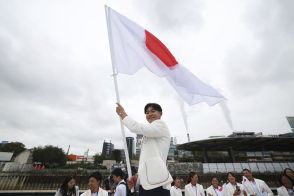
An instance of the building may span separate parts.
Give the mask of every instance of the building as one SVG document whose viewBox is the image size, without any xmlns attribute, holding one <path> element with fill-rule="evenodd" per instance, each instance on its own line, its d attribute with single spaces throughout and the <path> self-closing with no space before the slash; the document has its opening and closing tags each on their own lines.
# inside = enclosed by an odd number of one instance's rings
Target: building
<svg viewBox="0 0 294 196">
<path fill-rule="evenodd" d="M 134 150 L 134 138 L 132 137 L 126 137 L 127 148 L 128 150 L 129 158 L 132 159 L 134 151 L 133 148 Z"/>
<path fill-rule="evenodd" d="M 7 162 L 11 161 L 11 160 L 13 156 L 13 152 L 0 152 L 0 162 Z"/>
<path fill-rule="evenodd" d="M 290 126 L 293 133 L 294 133 L 294 117 L 293 116 L 291 117 L 287 116 L 286 118 Z"/>
<path fill-rule="evenodd" d="M 102 151 L 102 155 L 107 157 L 111 156 L 112 152 L 114 148 L 114 146 L 111 142 L 111 141 L 108 142 L 104 140 L 103 145 Z"/>
<path fill-rule="evenodd" d="M 167 159 L 170 160 L 174 160 L 176 151 L 176 147 L 177 143 L 176 141 L 176 137 L 171 137 L 170 144 L 170 146 Z"/>
<path fill-rule="evenodd" d="M 177 146 L 178 149 L 192 152 L 194 162 L 199 162 L 203 164 L 203 173 L 225 173 L 229 171 L 234 171 L 240 174 L 245 167 L 256 173 L 280 173 L 283 169 L 288 167 L 294 169 L 294 137 L 289 137 L 276 135 L 272 136 L 265 136 L 260 133 L 256 134 L 253 132 L 235 132 L 227 137 L 206 139 L 182 144 Z"/>
<path fill-rule="evenodd" d="M 29 164 L 33 163 L 32 150 L 29 150 L 27 149 L 17 155 L 14 159 L 14 162 L 20 164 Z"/>
<path fill-rule="evenodd" d="M 141 150 L 141 146 L 143 138 L 143 135 L 141 134 L 137 134 L 136 139 L 136 156 L 139 157 L 140 155 Z"/>
</svg>

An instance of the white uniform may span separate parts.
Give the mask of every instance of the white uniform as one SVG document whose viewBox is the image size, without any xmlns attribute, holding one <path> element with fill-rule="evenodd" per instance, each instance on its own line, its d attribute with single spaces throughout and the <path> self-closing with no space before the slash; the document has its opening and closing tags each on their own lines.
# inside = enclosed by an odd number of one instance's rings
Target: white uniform
<svg viewBox="0 0 294 196">
<path fill-rule="evenodd" d="M 172 186 L 170 190 L 170 196 L 182 196 L 182 190 L 181 189 L 176 187 L 177 186 Z"/>
<path fill-rule="evenodd" d="M 108 192 L 105 190 L 99 187 L 99 189 L 97 193 L 91 193 L 91 190 L 89 189 L 87 190 L 82 194 L 79 196 L 90 196 L 94 195 L 101 196 L 108 196 Z"/>
<path fill-rule="evenodd" d="M 225 195 L 228 196 L 233 196 L 234 193 L 236 189 L 236 185 L 232 185 L 231 183 L 227 183 L 224 187 L 225 187 Z M 237 182 L 237 186 L 239 186 L 241 191 L 240 196 L 241 196 L 245 195 L 243 193 L 245 190 L 244 186 L 242 184 L 238 183 Z"/>
<path fill-rule="evenodd" d="M 121 180 L 116 187 L 114 196 L 125 196 L 127 195 L 126 188 L 127 185 L 126 184 L 124 180 Z M 125 184 L 121 184 L 124 183 L 125 183 Z"/>
<path fill-rule="evenodd" d="M 194 186 L 190 183 L 186 185 L 185 188 L 185 196 L 205 196 L 204 190 L 202 185 L 198 184 L 195 185 L 197 186 Z"/>
<path fill-rule="evenodd" d="M 77 186 L 75 186 L 75 190 L 76 192 L 75 196 L 79 196 L 79 187 Z M 62 193 L 59 188 L 58 190 L 55 194 L 55 196 L 62 196 Z"/>
<path fill-rule="evenodd" d="M 290 196 L 294 195 L 294 190 L 292 190 L 292 195 L 289 194 L 287 188 L 283 186 L 279 187 L 277 190 L 278 196 Z"/>
<path fill-rule="evenodd" d="M 170 189 L 170 185 L 173 180 L 171 176 L 166 167 L 166 162 L 170 144 L 170 133 L 168 128 L 165 122 L 160 119 L 159 120 L 155 120 L 151 123 L 147 124 L 142 124 L 137 122 L 128 116 L 123 119 L 123 124 L 132 132 L 137 134 L 141 134 L 144 136 L 143 138 L 140 157 L 139 163 L 138 174 L 139 181 L 142 186 L 145 190 L 150 190 L 162 186 L 166 189 Z"/>
<path fill-rule="evenodd" d="M 207 191 L 207 195 L 209 194 L 213 196 L 223 196 L 225 195 L 224 190 L 224 188 L 220 186 L 219 185 L 217 189 L 215 189 L 211 184 L 211 186 L 207 188 L 206 193 Z"/>
<path fill-rule="evenodd" d="M 270 188 L 268 186 L 263 180 L 257 179 L 254 178 L 254 181 L 250 181 L 245 177 L 243 176 L 242 184 L 244 185 L 246 191 L 249 195 L 264 196 L 272 196 L 274 195 Z"/>
</svg>

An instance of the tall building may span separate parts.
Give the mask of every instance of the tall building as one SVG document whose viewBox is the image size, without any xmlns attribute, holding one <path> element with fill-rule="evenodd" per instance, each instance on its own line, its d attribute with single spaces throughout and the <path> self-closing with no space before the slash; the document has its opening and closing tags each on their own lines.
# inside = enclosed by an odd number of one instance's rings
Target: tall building
<svg viewBox="0 0 294 196">
<path fill-rule="evenodd" d="M 169 150 L 168 155 L 168 160 L 174 160 L 175 156 L 176 148 L 177 141 L 176 143 L 176 137 L 171 137 Z"/>
<path fill-rule="evenodd" d="M 294 117 L 290 117 L 288 116 L 286 117 L 289 124 L 293 133 L 294 133 Z"/>
<path fill-rule="evenodd" d="M 132 137 L 126 137 L 126 141 L 129 155 L 129 157 L 131 160 L 133 155 L 134 143 L 133 145 L 134 141 L 134 138 Z"/>
<path fill-rule="evenodd" d="M 142 134 L 137 134 L 136 139 L 136 156 L 139 157 L 140 156 L 141 148 L 141 147 L 143 136 Z"/>
<path fill-rule="evenodd" d="M 111 156 L 112 152 L 114 148 L 114 146 L 111 142 L 111 141 L 108 142 L 104 140 L 103 144 L 102 155 L 105 156 Z"/>
</svg>

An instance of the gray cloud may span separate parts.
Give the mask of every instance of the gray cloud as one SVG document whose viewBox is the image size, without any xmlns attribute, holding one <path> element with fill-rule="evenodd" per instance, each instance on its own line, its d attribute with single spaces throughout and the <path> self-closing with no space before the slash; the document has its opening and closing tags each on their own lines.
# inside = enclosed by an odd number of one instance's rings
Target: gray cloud
<svg viewBox="0 0 294 196">
<path fill-rule="evenodd" d="M 26 2 L 18 1 L 0 1 L 0 128 L 2 140 L 21 141 L 29 147 L 48 144 L 57 145 L 66 150 L 68 145 L 71 144 L 71 152 L 80 154 L 89 149 L 91 154 L 101 151 L 103 139 L 110 139 L 118 149 L 122 147 L 119 122 L 115 112 L 115 97 L 113 81 L 111 75 L 111 66 L 103 3 L 95 1 L 84 2 L 74 1 L 68 3 L 64 1 L 37 1 L 31 0 Z M 164 38 L 168 44 L 175 48 L 175 57 L 181 56 L 185 58 L 183 61 L 191 63 L 190 69 L 204 80 L 208 79 L 222 84 L 224 94 L 228 94 L 228 101 L 235 129 L 255 131 L 265 128 L 276 133 L 287 130 L 289 124 L 282 118 L 292 113 L 289 108 L 293 108 L 293 70 L 291 66 L 293 62 L 293 16 L 291 12 L 294 4 L 290 1 L 264 3 L 251 2 L 246 9 L 244 7 L 230 8 L 232 1 L 213 9 L 205 1 L 148 1 L 118 2 L 113 5 L 120 6 L 123 15 L 128 16 L 126 4 L 135 4 L 134 12 L 145 18 L 161 32 L 165 31 Z M 153 75 L 146 70 L 141 70 L 133 76 L 118 75 L 121 101 L 129 114 L 139 121 L 145 121 L 142 110 L 146 102 L 159 102 L 164 108 L 164 118 L 169 125 L 172 135 L 177 137 L 180 143 L 186 141 L 184 124 L 176 99 L 176 94 L 166 81 Z M 191 140 L 204 139 L 211 135 L 226 135 L 232 133 L 219 107 L 208 107 L 203 104 L 187 107 L 187 118 Z M 232 21 L 217 21 L 218 17 L 208 18 L 211 23 L 207 25 L 208 17 L 216 11 L 225 15 L 230 7 L 229 17 L 239 19 L 234 10 L 238 13 L 245 10 L 241 22 L 252 36 L 250 42 L 244 38 L 237 41 L 226 38 L 220 39 L 234 29 L 218 28 L 223 23 L 227 28 Z M 222 65 L 213 59 L 222 59 L 222 51 L 225 59 Z M 134 136 L 127 129 L 126 135 Z M 213 21 L 219 26 L 213 28 Z M 194 36 L 191 41 L 187 36 Z M 205 17 L 201 14 L 207 10 Z M 206 28 L 214 30 L 208 32 Z M 222 44 L 228 44 L 222 48 Z M 251 45 L 253 39 L 255 44 Z"/>
<path fill-rule="evenodd" d="M 146 17 L 152 24 L 162 31 L 174 31 L 178 32 L 184 29 L 189 29 L 198 30 L 203 26 L 202 9 L 204 8 L 204 4 L 202 1 L 188 0 L 184 2 L 179 1 L 175 0 L 170 1 L 168 0 L 162 0 L 160 1 L 135 1 L 134 3 L 138 8 Z"/>
<path fill-rule="evenodd" d="M 243 16 L 245 23 L 251 32 L 255 39 L 255 44 L 251 46 L 240 45 L 232 49 L 230 53 L 227 56 L 226 63 L 228 64 L 227 69 L 227 76 L 229 80 L 234 80 L 230 84 L 235 92 L 248 96 L 258 93 L 269 85 L 278 87 L 287 90 L 285 87 L 289 87 L 294 85 L 294 71 L 293 66 L 294 58 L 292 54 L 294 53 L 294 42 L 293 38 L 294 30 L 294 16 L 292 12 L 294 5 L 293 1 L 269 1 L 262 1 L 258 3 L 252 3 L 247 6 L 247 11 Z"/>
</svg>

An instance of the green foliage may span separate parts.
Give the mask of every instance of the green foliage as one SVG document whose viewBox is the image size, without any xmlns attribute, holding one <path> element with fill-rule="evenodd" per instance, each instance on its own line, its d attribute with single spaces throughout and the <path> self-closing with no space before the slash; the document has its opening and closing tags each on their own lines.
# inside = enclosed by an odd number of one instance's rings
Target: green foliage
<svg viewBox="0 0 294 196">
<path fill-rule="evenodd" d="M 100 155 L 96 154 L 95 156 L 94 154 L 94 165 L 102 164 L 103 160 L 106 160 L 106 157 L 104 155 Z"/>
<path fill-rule="evenodd" d="M 17 142 L 10 142 L 12 143 L 1 144 L 0 147 L 0 152 L 11 152 L 15 153 L 13 154 L 14 158 L 16 156 L 25 150 L 26 150 L 25 145 L 23 143 Z"/>
<path fill-rule="evenodd" d="M 66 155 L 62 149 L 60 148 L 49 145 L 48 146 L 42 147 L 38 147 L 33 149 L 33 162 L 40 162 L 43 164 L 48 168 L 53 168 L 63 166 L 66 164 Z"/>
</svg>

